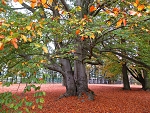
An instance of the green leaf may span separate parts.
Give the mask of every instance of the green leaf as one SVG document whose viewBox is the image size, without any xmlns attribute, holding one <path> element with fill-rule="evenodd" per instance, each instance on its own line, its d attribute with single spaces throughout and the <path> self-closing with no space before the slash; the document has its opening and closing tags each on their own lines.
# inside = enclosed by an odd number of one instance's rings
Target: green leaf
<svg viewBox="0 0 150 113">
<path fill-rule="evenodd" d="M 41 109 L 44 107 L 42 105 L 38 105 L 38 108 Z"/>
<path fill-rule="evenodd" d="M 31 102 L 25 102 L 26 106 L 32 106 L 33 103 Z"/>
<path fill-rule="evenodd" d="M 12 105 L 11 103 L 9 107 L 11 108 L 15 107 L 14 106 L 13 102 Z"/>
<path fill-rule="evenodd" d="M 44 103 L 44 98 L 40 98 L 40 103 Z"/>
</svg>

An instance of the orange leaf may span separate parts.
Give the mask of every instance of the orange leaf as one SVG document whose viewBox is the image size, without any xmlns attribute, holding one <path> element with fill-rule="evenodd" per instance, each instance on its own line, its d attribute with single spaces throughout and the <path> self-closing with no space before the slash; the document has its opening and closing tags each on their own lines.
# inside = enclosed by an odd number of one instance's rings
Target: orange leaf
<svg viewBox="0 0 150 113">
<path fill-rule="evenodd" d="M 0 26 L 2 26 L 2 22 L 0 20 Z"/>
<path fill-rule="evenodd" d="M 33 3 L 36 3 L 36 0 L 29 0 Z"/>
<path fill-rule="evenodd" d="M 44 8 L 48 8 L 49 6 L 46 4 L 44 4 Z"/>
<path fill-rule="evenodd" d="M 84 18 L 88 20 L 88 19 L 87 15 L 84 15 Z"/>
<path fill-rule="evenodd" d="M 138 7 L 138 11 L 140 11 L 144 9 L 146 7 L 143 5 L 139 5 Z"/>
<path fill-rule="evenodd" d="M 3 0 L 1 1 L 3 5 L 7 5 L 6 4 L 5 0 Z"/>
<path fill-rule="evenodd" d="M 117 8 L 113 8 L 113 12 L 119 12 L 119 9 Z"/>
<path fill-rule="evenodd" d="M 18 0 L 13 0 L 14 2 L 18 2 Z"/>
<path fill-rule="evenodd" d="M 80 32 L 79 28 L 77 31 L 76 29 L 76 34 L 77 36 Z"/>
<path fill-rule="evenodd" d="M 90 8 L 90 12 L 92 12 L 96 10 L 96 8 L 92 5 Z"/>
<path fill-rule="evenodd" d="M 121 20 L 123 21 L 124 26 L 126 26 L 126 19 Z"/>
<path fill-rule="evenodd" d="M 85 38 L 83 35 L 81 38 L 82 42 Z"/>
<path fill-rule="evenodd" d="M 4 45 L 1 41 L 0 43 L 0 50 L 3 50 L 4 46 Z"/>
<path fill-rule="evenodd" d="M 139 4 L 139 0 L 137 0 L 134 2 L 138 5 Z"/>
<path fill-rule="evenodd" d="M 117 23 L 116 27 L 120 27 L 123 21 L 123 19 L 120 19 Z"/>
<path fill-rule="evenodd" d="M 35 105 L 34 106 L 33 104 L 32 109 L 35 109 Z"/>
<path fill-rule="evenodd" d="M 33 8 L 34 8 L 36 4 L 33 2 L 31 4 L 32 9 Z"/>
<path fill-rule="evenodd" d="M 4 35 L 2 35 L 1 34 L 0 39 L 3 39 L 4 37 Z"/>
<path fill-rule="evenodd" d="M 10 35 L 13 35 L 13 33 L 14 32 L 10 31 Z"/>
<path fill-rule="evenodd" d="M 19 41 L 15 38 L 11 40 L 12 45 L 17 49 L 18 48 L 17 41 Z"/>
</svg>

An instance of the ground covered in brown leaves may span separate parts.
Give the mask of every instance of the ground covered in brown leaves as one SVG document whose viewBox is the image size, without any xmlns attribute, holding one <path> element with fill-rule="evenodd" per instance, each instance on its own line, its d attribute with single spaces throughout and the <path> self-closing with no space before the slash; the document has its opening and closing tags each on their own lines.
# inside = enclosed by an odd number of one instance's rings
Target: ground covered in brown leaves
<svg viewBox="0 0 150 113">
<path fill-rule="evenodd" d="M 150 113 L 150 92 L 143 91 L 140 86 L 131 86 L 131 91 L 126 91 L 122 90 L 122 85 L 113 85 L 95 84 L 91 84 L 90 83 L 89 88 L 94 91 L 96 95 L 94 101 L 90 101 L 85 98 L 78 99 L 77 97 L 70 97 L 66 98 L 58 99 L 59 96 L 65 92 L 65 87 L 64 87 L 60 84 L 45 84 L 41 86 L 41 90 L 46 91 L 45 102 L 43 106 L 43 109 L 41 110 L 34 108 L 33 112 L 34 111 L 37 113 Z M 20 95 L 19 92 L 21 92 L 25 85 L 21 85 L 18 90 L 18 85 L 13 85 L 10 87 L 1 87 L 0 85 L 0 92 L 11 91 Z M 32 95 L 32 91 L 31 93 L 27 94 L 28 99 L 33 99 L 31 95 Z"/>
</svg>

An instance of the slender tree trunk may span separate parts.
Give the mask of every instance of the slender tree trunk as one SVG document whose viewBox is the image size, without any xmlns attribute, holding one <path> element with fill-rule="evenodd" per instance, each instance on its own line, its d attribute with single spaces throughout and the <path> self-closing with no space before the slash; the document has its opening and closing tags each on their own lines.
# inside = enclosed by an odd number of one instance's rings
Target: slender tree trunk
<svg viewBox="0 0 150 113">
<path fill-rule="evenodd" d="M 132 75 L 133 78 L 137 80 L 137 81 L 141 83 L 142 87 L 142 89 L 145 89 L 145 83 L 144 76 L 143 78 L 141 71 L 140 73 L 136 72 L 138 73 L 133 72 L 137 70 L 134 70 L 127 68 L 128 72 Z"/>
<path fill-rule="evenodd" d="M 128 79 L 127 68 L 126 64 L 125 62 L 122 66 L 122 70 L 123 80 L 123 89 L 126 90 L 130 90 L 129 77 Z"/>
</svg>

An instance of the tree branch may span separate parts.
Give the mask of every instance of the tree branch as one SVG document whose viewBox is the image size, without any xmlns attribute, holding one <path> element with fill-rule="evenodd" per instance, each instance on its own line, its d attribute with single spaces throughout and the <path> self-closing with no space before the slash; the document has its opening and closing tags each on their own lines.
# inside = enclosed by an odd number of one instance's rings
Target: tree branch
<svg viewBox="0 0 150 113">
<path fill-rule="evenodd" d="M 111 52 L 124 58 L 133 62 L 141 65 L 146 68 L 150 70 L 150 66 L 148 65 L 143 62 L 137 60 L 129 57 L 120 53 L 113 51 L 110 50 L 110 52 Z"/>
<path fill-rule="evenodd" d="M 65 73 L 59 65 L 55 64 L 50 64 L 52 65 L 46 64 L 44 64 L 42 65 L 50 70 L 56 71 L 62 73 L 60 74 L 65 75 Z"/>
<path fill-rule="evenodd" d="M 66 11 L 69 11 L 69 8 L 65 0 L 61 0 L 62 4 L 63 4 Z"/>
<path fill-rule="evenodd" d="M 34 9 L 28 5 L 24 3 L 21 4 L 21 5 L 33 13 L 35 12 L 35 9 Z"/>
</svg>

